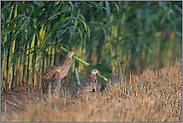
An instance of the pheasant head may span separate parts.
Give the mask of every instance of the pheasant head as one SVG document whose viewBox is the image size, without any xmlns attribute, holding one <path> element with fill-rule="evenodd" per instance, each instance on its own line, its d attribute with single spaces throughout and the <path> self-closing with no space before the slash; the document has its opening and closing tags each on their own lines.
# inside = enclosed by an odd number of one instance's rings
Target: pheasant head
<svg viewBox="0 0 183 123">
<path fill-rule="evenodd" d="M 97 69 L 93 69 L 95 70 L 92 70 L 92 74 L 95 74 L 100 73 Z"/>
<path fill-rule="evenodd" d="M 75 53 L 72 51 L 68 53 L 67 56 L 67 57 L 72 58 L 72 56 L 76 54 L 77 53 Z"/>
</svg>

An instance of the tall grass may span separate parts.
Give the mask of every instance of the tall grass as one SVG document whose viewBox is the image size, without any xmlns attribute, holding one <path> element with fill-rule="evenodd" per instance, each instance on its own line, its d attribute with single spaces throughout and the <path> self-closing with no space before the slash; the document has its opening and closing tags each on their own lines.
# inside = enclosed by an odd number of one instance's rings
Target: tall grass
<svg viewBox="0 0 183 123">
<path fill-rule="evenodd" d="M 2 7 L 1 16 L 2 28 L 1 37 L 1 52 L 2 60 L 1 65 L 2 67 L 1 71 L 2 81 L 1 85 L 2 91 L 9 91 L 17 89 L 36 89 L 39 85 L 38 76 L 48 68 L 62 61 L 64 56 L 61 52 L 61 47 L 64 47 L 75 52 L 79 58 L 93 65 L 100 63 L 110 67 L 115 73 L 119 73 L 118 67 L 123 66 L 127 60 L 129 64 L 126 68 L 126 74 L 130 71 L 139 71 L 140 67 L 142 71 L 147 67 L 154 69 L 159 69 L 166 64 L 170 64 L 176 59 L 181 57 L 181 50 L 182 46 L 181 37 L 181 17 L 182 13 L 181 2 L 115 2 L 102 1 L 98 2 L 79 2 L 75 1 L 71 2 L 58 1 L 52 2 L 41 1 L 35 2 L 28 2 L 24 1 L 20 2 L 13 2 L 5 1 L 1 3 Z M 89 72 L 85 65 L 79 63 L 78 72 L 82 76 Z M 70 75 L 75 76 L 75 62 L 71 69 Z M 112 78 L 113 74 L 111 75 L 107 75 L 108 78 Z"/>
</svg>

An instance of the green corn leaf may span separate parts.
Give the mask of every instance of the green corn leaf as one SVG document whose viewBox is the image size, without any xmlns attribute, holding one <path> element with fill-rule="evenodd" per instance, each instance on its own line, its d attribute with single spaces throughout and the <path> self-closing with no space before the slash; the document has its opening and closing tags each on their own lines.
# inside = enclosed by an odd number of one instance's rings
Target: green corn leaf
<svg viewBox="0 0 183 123">
<path fill-rule="evenodd" d="M 78 66 L 77 68 L 76 66 L 75 71 L 77 79 L 77 82 L 75 83 L 77 87 L 79 84 L 80 83 L 82 83 L 83 82 L 81 77 L 78 72 L 78 68 L 77 70 Z M 79 64 L 79 63 L 78 62 L 78 64 Z M 79 83 L 78 83 L 78 82 L 79 82 Z"/>
<path fill-rule="evenodd" d="M 83 40 L 82 33 L 79 27 L 78 31 L 80 35 L 81 39 L 82 40 Z"/>
<path fill-rule="evenodd" d="M 87 26 L 86 21 L 83 20 L 79 18 L 76 19 L 79 20 L 83 23 L 83 24 L 85 28 L 86 32 L 87 30 Z"/>
<path fill-rule="evenodd" d="M 98 64 L 94 66 L 91 67 L 98 69 L 101 73 L 112 73 L 112 71 L 107 65 L 103 64 Z"/>
<path fill-rule="evenodd" d="M 1 32 L 4 34 L 6 34 L 14 30 L 20 31 L 23 35 L 24 33 L 20 28 L 16 27 L 5 27 L 1 29 Z"/>
<path fill-rule="evenodd" d="M 115 3 L 117 2 L 112 1 L 110 2 L 114 3 L 117 9 L 118 12 L 119 10 L 119 8 L 117 4 Z"/>
<path fill-rule="evenodd" d="M 70 0 L 69 3 L 71 5 L 72 11 L 73 9 L 73 4 Z"/>
<path fill-rule="evenodd" d="M 107 1 L 105 1 L 106 8 L 107 16 L 109 17 L 111 15 L 111 11 L 109 2 Z"/>
<path fill-rule="evenodd" d="M 61 15 L 61 14 L 66 12 L 70 12 L 72 10 L 69 8 L 65 8 L 60 12 L 58 12 L 49 18 L 48 20 L 55 20 L 53 19 L 59 15 Z"/>
<path fill-rule="evenodd" d="M 179 36 L 182 37 L 182 33 L 178 31 L 174 32 L 177 33 L 175 34 Z"/>
<path fill-rule="evenodd" d="M 182 8 L 178 7 L 175 3 L 174 7 L 175 5 L 175 9 L 176 7 L 182 14 Z"/>
<path fill-rule="evenodd" d="M 89 26 L 87 26 L 88 33 L 88 37 L 90 40 L 90 30 Z"/>
<path fill-rule="evenodd" d="M 77 12 L 78 16 L 79 15 L 84 21 L 85 19 L 83 15 L 81 13 Z"/>
<path fill-rule="evenodd" d="M 93 4 L 97 7 L 105 9 L 107 8 L 103 7 L 100 5 L 95 1 L 87 1 L 92 4 Z"/>
</svg>

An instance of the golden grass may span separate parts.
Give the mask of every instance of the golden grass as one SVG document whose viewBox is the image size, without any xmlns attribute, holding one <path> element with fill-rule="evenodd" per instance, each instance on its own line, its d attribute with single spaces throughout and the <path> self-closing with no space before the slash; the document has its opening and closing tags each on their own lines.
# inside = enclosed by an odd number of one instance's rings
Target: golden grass
<svg viewBox="0 0 183 123">
<path fill-rule="evenodd" d="M 82 95 L 76 99 L 69 99 L 65 97 L 59 98 L 54 98 L 53 96 L 49 103 L 45 101 L 41 101 L 36 104 L 32 102 L 28 104 L 27 108 L 22 112 L 18 114 L 14 112 L 11 114 L 1 114 L 2 121 L 17 121 L 42 122 L 40 121 L 47 122 L 85 122 L 133 122 L 131 121 L 138 122 L 182 122 L 182 64 L 176 61 L 175 65 L 167 66 L 163 68 L 158 71 L 152 71 L 147 69 L 140 75 L 132 75 L 130 82 L 125 79 L 119 83 L 114 85 L 109 85 L 109 87 L 103 91 L 89 94 Z"/>
</svg>

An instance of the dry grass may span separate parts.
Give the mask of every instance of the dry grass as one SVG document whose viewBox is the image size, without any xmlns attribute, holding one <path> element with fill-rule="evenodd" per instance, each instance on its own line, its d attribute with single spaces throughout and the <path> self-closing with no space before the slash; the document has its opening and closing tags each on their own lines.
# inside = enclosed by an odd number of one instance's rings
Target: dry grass
<svg viewBox="0 0 183 123">
<path fill-rule="evenodd" d="M 1 114 L 2 121 L 25 121 L 34 122 L 38 121 L 51 122 L 63 122 L 61 121 L 70 122 L 90 122 L 94 121 L 103 122 L 107 121 L 108 122 L 144 122 L 142 121 L 151 122 L 182 122 L 182 64 L 176 61 L 175 65 L 165 67 L 158 71 L 154 71 L 146 70 L 140 75 L 132 75 L 130 81 L 127 82 L 126 80 L 114 85 L 110 85 L 105 91 L 99 92 L 83 95 L 76 100 L 64 97 L 60 98 L 52 98 L 49 103 L 45 101 L 41 101 L 36 104 L 32 102 L 28 104 L 27 108 L 22 112 L 18 114 L 14 112 L 11 114 Z"/>
</svg>

